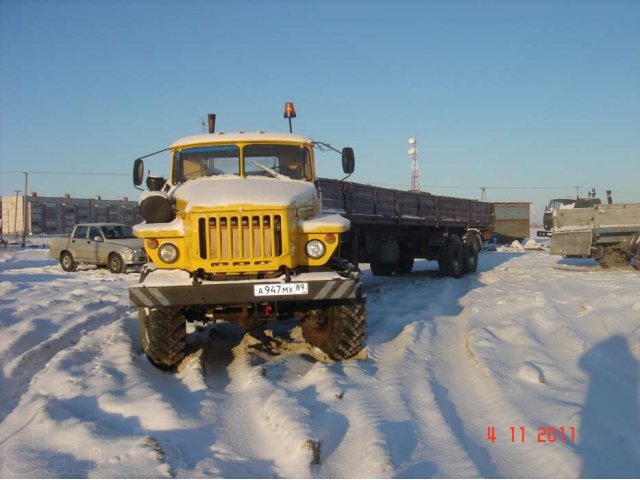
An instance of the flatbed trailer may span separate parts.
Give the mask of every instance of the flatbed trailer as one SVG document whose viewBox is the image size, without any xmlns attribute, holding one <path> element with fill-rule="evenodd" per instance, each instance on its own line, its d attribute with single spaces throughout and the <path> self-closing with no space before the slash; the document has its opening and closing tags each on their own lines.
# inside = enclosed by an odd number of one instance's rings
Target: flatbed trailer
<svg viewBox="0 0 640 480">
<path fill-rule="evenodd" d="M 443 273 L 455 277 L 474 271 L 477 267 L 477 255 L 481 245 L 482 237 L 490 228 L 491 204 L 481 201 L 434 195 L 424 192 L 404 191 L 330 179 L 319 178 L 318 185 L 321 195 L 323 212 L 328 213 L 338 213 L 351 221 L 351 228 L 342 238 L 340 255 L 355 264 L 361 262 L 370 263 L 374 275 L 386 275 L 408 273 L 411 269 L 415 258 L 437 259 Z M 461 257 L 461 265 L 456 265 Z"/>
</svg>

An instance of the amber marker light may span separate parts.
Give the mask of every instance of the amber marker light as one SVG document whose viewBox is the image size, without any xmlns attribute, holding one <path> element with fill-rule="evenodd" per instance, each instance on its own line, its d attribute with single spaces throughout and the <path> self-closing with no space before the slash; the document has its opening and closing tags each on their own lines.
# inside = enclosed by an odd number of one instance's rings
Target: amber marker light
<svg viewBox="0 0 640 480">
<path fill-rule="evenodd" d="M 293 102 L 285 102 L 284 118 L 288 119 L 290 133 L 292 133 L 292 124 L 291 119 L 296 117 L 297 116 Z"/>
<path fill-rule="evenodd" d="M 293 102 L 286 102 L 285 105 L 284 118 L 295 118 L 296 116 L 295 108 Z"/>
<path fill-rule="evenodd" d="M 325 242 L 329 244 L 331 244 L 335 243 L 336 239 L 336 235 L 331 233 L 332 234 L 326 234 L 325 237 Z"/>
<path fill-rule="evenodd" d="M 151 248 L 149 249 L 154 249 L 158 248 L 159 244 L 158 240 L 154 239 L 151 239 L 147 240 L 147 247 Z"/>
</svg>

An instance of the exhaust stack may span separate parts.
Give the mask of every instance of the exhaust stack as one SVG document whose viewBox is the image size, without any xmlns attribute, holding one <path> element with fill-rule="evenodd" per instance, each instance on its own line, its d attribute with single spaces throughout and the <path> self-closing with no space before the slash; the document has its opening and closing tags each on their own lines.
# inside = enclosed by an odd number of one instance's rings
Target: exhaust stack
<svg viewBox="0 0 640 480">
<path fill-rule="evenodd" d="M 613 202 L 612 197 L 612 192 L 611 190 L 607 190 L 606 193 L 607 197 L 607 201 L 610 206 Z"/>
<path fill-rule="evenodd" d="M 215 125 L 216 115 L 211 113 L 209 114 L 208 115 L 208 130 L 209 134 L 213 134 L 215 131 Z"/>
</svg>

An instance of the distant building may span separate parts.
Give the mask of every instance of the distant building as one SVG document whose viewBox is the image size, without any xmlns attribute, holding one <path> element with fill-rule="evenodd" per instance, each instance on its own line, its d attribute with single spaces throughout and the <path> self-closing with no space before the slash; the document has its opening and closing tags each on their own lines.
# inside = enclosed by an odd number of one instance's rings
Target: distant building
<svg viewBox="0 0 640 480">
<path fill-rule="evenodd" d="M 103 200 L 100 196 L 89 199 L 71 198 L 67 193 L 62 197 L 40 197 L 33 193 L 25 199 L 27 203 L 26 233 L 35 235 L 68 234 L 76 223 L 99 222 L 123 223 L 129 225 L 133 225 L 142 221 L 137 202 L 129 201 L 126 197 L 121 200 Z M 7 195 L 1 197 L 1 231 L 3 236 L 22 235 L 24 228 L 24 197 Z"/>
</svg>

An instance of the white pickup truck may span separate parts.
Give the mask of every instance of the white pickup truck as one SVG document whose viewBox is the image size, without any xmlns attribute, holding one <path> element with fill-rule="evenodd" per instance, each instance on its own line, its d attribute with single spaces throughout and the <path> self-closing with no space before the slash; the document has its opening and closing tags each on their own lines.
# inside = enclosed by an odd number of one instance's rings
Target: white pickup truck
<svg viewBox="0 0 640 480">
<path fill-rule="evenodd" d="M 90 264 L 108 268 L 113 273 L 124 273 L 129 266 L 142 265 L 148 261 L 144 249 L 143 240 L 135 237 L 132 228 L 126 225 L 109 223 L 76 224 L 69 238 L 53 238 L 50 243 L 50 257 L 60 261 L 61 267 L 66 271 L 75 271 L 79 263 Z"/>
</svg>

